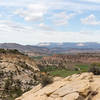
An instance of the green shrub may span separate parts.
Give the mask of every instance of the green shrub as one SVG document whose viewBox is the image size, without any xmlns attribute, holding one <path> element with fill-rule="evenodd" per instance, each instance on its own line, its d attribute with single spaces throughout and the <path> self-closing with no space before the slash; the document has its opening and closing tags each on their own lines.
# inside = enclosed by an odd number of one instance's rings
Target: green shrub
<svg viewBox="0 0 100 100">
<path fill-rule="evenodd" d="M 93 66 L 89 68 L 89 72 L 91 72 L 95 75 L 100 75 L 100 67 L 94 66 Z"/>
<path fill-rule="evenodd" d="M 45 86 L 52 83 L 53 81 L 52 77 L 51 77 L 47 75 L 43 75 L 42 77 L 41 75 L 41 80 L 40 81 L 42 85 L 42 87 L 46 87 Z"/>
<path fill-rule="evenodd" d="M 0 49 L 0 53 L 6 53 L 6 50 L 1 48 Z"/>
</svg>

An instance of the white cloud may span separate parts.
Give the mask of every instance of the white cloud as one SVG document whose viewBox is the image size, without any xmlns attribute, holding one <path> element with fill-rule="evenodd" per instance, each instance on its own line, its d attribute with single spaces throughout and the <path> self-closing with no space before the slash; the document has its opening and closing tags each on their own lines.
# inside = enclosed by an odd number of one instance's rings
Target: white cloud
<svg viewBox="0 0 100 100">
<path fill-rule="evenodd" d="M 95 3 L 100 3 L 100 0 L 82 0 L 82 1 Z"/>
<path fill-rule="evenodd" d="M 46 31 L 40 30 L 38 27 L 38 30 L 28 26 L 25 26 L 21 24 L 8 21 L 0 21 L 0 42 L 10 42 L 26 44 L 35 44 L 39 42 L 83 42 L 83 41 L 87 42 L 87 41 L 89 42 L 90 41 L 94 42 L 94 40 L 99 41 L 100 34 L 95 35 L 95 31 L 92 35 L 90 34 L 83 34 L 82 32 L 82 34 L 79 32 L 74 32 L 68 31 L 70 32 L 55 31 L 56 30 L 52 31 Z M 40 24 L 41 27 L 46 25 L 44 25 L 44 24 Z M 84 33 L 86 33 L 85 30 Z M 99 30 L 98 34 L 100 32 Z"/>
<path fill-rule="evenodd" d="M 20 9 L 16 11 L 16 15 L 17 14 L 23 18 L 27 21 L 43 21 L 44 17 L 44 15 L 47 15 L 51 13 L 51 15 L 53 14 L 52 11 L 57 10 L 62 10 L 66 12 L 68 11 L 72 11 L 76 13 L 76 12 L 78 13 L 84 11 L 96 11 L 94 10 L 98 11 L 100 10 L 100 6 L 95 4 L 90 4 L 92 5 L 80 2 L 79 4 L 79 2 L 75 2 L 66 0 L 42 0 L 42 3 L 41 0 L 34 1 L 34 0 L 33 1 L 31 0 L 28 2 L 28 0 L 24 0 L 26 1 L 21 2 L 23 1 L 16 1 L 15 5 L 17 5 L 19 2 L 19 5 L 22 5 L 22 7 L 19 7 Z M 64 20 L 59 20 L 59 22 L 57 21 L 55 21 L 56 23 L 61 23 L 63 25 L 64 23 L 64 25 L 68 23 L 68 22 Z M 66 19 L 68 20 L 70 16 L 71 15 L 66 15 L 63 13 L 61 13 L 64 19 L 65 17 L 63 16 L 66 16 Z M 26 5 L 23 7 L 23 4 L 27 4 Z M 13 4 L 14 6 L 14 2 L 12 2 Z M 28 4 L 28 8 L 27 6 Z M 9 3 L 8 4 L 9 6 Z"/>
<path fill-rule="evenodd" d="M 22 24 L 10 21 L 11 20 L 0 20 L 0 30 L 2 31 L 11 32 L 12 31 L 17 32 L 21 32 L 19 33 L 24 32 L 26 31 L 27 32 L 33 31 L 33 28 L 28 26 L 26 26 Z"/>
<path fill-rule="evenodd" d="M 45 14 L 47 11 L 47 7 L 44 6 L 46 5 L 38 4 L 33 4 L 29 5 L 26 9 L 20 9 L 14 13 L 21 15 L 19 16 L 23 17 L 26 21 L 39 21 L 43 20 L 43 18 Z"/>
<path fill-rule="evenodd" d="M 30 4 L 40 4 L 40 5 L 44 4 L 51 9 L 62 9 L 75 11 L 82 10 L 91 10 L 91 12 L 94 8 L 96 10 L 100 10 L 99 7 L 100 9 L 100 6 L 95 4 L 90 4 L 92 5 L 88 4 L 82 2 L 80 1 L 94 2 L 98 2 L 96 3 L 100 2 L 100 0 L 75 0 L 77 1 L 69 0 L 13 0 L 15 1 L 7 0 L 8 1 L 1 0 L 0 2 L 0 6 L 9 7 L 18 7 L 22 8 L 25 7 Z M 76 2 L 79 1 L 81 2 Z"/>
<path fill-rule="evenodd" d="M 40 23 L 39 26 L 39 28 L 45 31 L 54 31 L 54 28 L 51 27 L 43 23 Z"/>
<path fill-rule="evenodd" d="M 8 2 L 7 3 L 3 1 L 0 4 L 0 5 L 4 5 L 4 7 L 9 6 L 14 8 L 14 6 L 16 10 L 17 9 L 15 13 L 21 17 L 25 19 L 23 20 L 35 22 L 37 21 L 41 21 L 45 20 L 45 17 L 43 16 L 50 14 L 51 14 L 52 17 L 53 15 L 52 11 L 53 12 L 55 10 L 61 10 L 65 12 L 71 11 L 72 12 L 79 13 L 83 11 L 91 11 L 95 10 L 93 11 L 98 10 L 98 11 L 100 10 L 100 6 L 95 4 L 88 4 L 80 2 L 73 2 L 72 0 L 68 1 L 70 0 L 42 0 L 42 3 L 41 0 L 24 0 L 18 1 L 20 0 L 14 0 L 16 1 Z M 69 18 L 70 16 L 73 17 L 70 15 L 68 15 L 64 13 L 60 13 L 62 14 L 61 18 L 62 16 L 62 19 L 56 20 L 53 22 L 56 23 L 58 25 L 64 25 L 68 24 L 68 20 L 71 18 Z M 60 23 L 62 24 L 59 24 Z"/>
<path fill-rule="evenodd" d="M 95 16 L 92 14 L 91 15 L 85 18 L 82 18 L 81 20 L 82 24 L 91 25 L 100 25 L 100 21 L 97 21 Z"/>
<path fill-rule="evenodd" d="M 69 20 L 74 16 L 76 15 L 74 13 L 68 14 L 65 12 L 61 12 L 59 13 L 54 14 L 52 18 L 55 25 L 64 26 L 62 25 L 67 25 Z"/>
<path fill-rule="evenodd" d="M 73 32 L 69 31 L 63 32 L 68 29 L 66 29 L 59 31 L 53 30 L 59 28 L 55 26 L 50 23 L 52 22 L 57 25 L 62 26 L 66 26 L 72 18 L 78 14 L 81 14 L 81 12 L 96 11 L 100 11 L 100 7 L 98 4 L 81 2 L 83 0 L 81 0 L 80 2 L 76 2 L 80 0 L 73 1 L 75 0 L 12 0 L 14 1 L 8 0 L 4 0 L 0 1 L 0 7 L 4 8 L 2 12 L 6 15 L 2 19 L 14 20 L 16 22 L 10 21 L 6 21 L 4 20 L 0 21 L 0 42 L 14 42 L 26 44 L 34 44 L 40 42 L 75 42 L 92 41 L 92 42 L 96 40 L 99 41 L 100 34 L 97 33 L 99 32 L 89 32 L 85 31 L 80 32 L 80 26 L 79 29 L 75 29 L 76 27 L 73 28 L 73 25 L 71 25 L 72 30 L 74 31 L 78 30 L 77 32 Z M 96 17 L 93 15 L 91 15 L 86 18 L 82 18 L 81 21 L 83 24 L 90 25 L 99 25 L 100 23 L 100 21 L 97 21 Z M 16 14 L 23 18 L 26 21 L 33 22 L 26 25 L 26 22 L 25 22 L 17 16 L 16 15 Z M 14 11 L 16 11 L 14 16 L 11 14 L 13 14 Z M 9 15 L 11 15 L 13 16 L 11 16 L 8 18 Z M 90 1 L 94 2 L 93 0 Z M 51 19 L 48 18 L 50 17 Z M 46 23 L 48 24 L 43 24 Z M 87 0 L 89 1 L 91 0 Z"/>
<path fill-rule="evenodd" d="M 57 2 L 57 0 L 55 3 L 55 0 L 51 2 L 49 2 L 50 5 L 48 6 L 51 6 L 51 9 L 62 9 L 68 11 L 73 11 L 77 12 L 82 11 L 92 11 L 97 10 L 95 11 L 100 11 L 100 6 L 96 4 L 90 4 L 81 2 L 81 0 L 80 1 L 80 2 L 75 1 L 75 2 L 71 0 L 70 1 L 68 0 L 62 0 L 61 2 L 61 0 Z"/>
</svg>

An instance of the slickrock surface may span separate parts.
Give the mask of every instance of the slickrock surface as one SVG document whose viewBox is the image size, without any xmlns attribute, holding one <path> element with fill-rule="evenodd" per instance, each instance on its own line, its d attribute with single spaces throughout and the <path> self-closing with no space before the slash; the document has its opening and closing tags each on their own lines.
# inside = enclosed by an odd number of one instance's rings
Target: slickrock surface
<svg viewBox="0 0 100 100">
<path fill-rule="evenodd" d="M 41 85 L 39 85 L 32 89 L 31 91 L 27 92 L 20 97 L 15 100 L 100 100 L 100 76 L 96 76 L 91 73 L 83 73 L 81 74 L 75 74 L 62 79 L 63 78 L 60 78 L 56 80 L 51 84 L 46 86 L 47 87 L 42 88 Z"/>
</svg>

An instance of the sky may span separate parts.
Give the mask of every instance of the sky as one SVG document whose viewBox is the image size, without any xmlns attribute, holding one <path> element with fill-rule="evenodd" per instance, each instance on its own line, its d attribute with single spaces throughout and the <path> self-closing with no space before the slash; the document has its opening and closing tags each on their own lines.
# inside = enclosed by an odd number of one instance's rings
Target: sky
<svg viewBox="0 0 100 100">
<path fill-rule="evenodd" d="M 29 44 L 33 45 L 41 42 L 99 42 L 100 44 L 100 0 L 0 0 L 0 43 L 12 43 Z"/>
</svg>

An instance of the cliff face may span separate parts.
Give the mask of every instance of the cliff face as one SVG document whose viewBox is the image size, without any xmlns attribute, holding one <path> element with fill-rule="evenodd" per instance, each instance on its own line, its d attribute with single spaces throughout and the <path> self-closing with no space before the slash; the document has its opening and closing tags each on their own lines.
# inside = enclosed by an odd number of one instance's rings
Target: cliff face
<svg viewBox="0 0 100 100">
<path fill-rule="evenodd" d="M 12 50 L 9 54 L 6 50 L 4 51 L 2 52 L 4 53 L 0 53 L 0 100 L 13 100 L 12 98 L 18 97 L 19 95 L 28 90 L 32 88 L 39 83 L 34 79 L 37 77 L 37 73 L 39 70 L 37 66 L 34 61 L 27 56 L 24 55 L 20 53 L 12 53 Z"/>
<path fill-rule="evenodd" d="M 31 91 L 27 92 L 20 97 L 15 100 L 100 100 L 100 76 L 96 76 L 91 73 L 84 73 L 82 74 L 75 74 L 62 79 L 62 78 L 54 80 L 55 81 L 51 84 L 46 86 L 47 87 L 42 88 L 41 85 L 39 85 L 32 89 Z"/>
<path fill-rule="evenodd" d="M 99 63 L 100 61 L 100 53 L 80 53 L 78 54 L 58 54 L 51 56 L 46 56 L 41 59 L 38 61 L 37 60 L 37 64 L 43 66 L 43 67 L 48 66 L 54 66 L 60 68 L 72 69 L 70 70 L 75 69 L 75 66 L 79 64 L 88 64 Z"/>
</svg>

